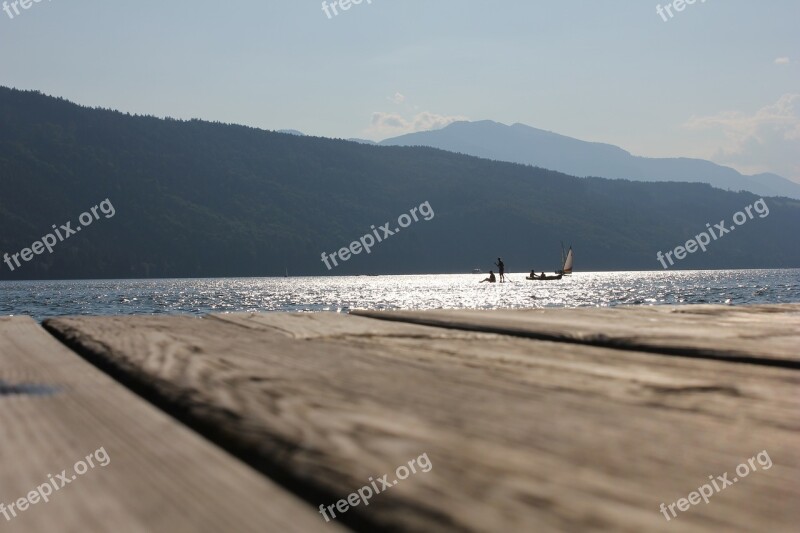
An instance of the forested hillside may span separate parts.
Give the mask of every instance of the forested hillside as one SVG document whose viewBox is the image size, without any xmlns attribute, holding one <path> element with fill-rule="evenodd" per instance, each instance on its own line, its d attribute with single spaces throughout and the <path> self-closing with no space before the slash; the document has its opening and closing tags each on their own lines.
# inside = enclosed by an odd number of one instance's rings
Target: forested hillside
<svg viewBox="0 0 800 533">
<path fill-rule="evenodd" d="M 292 275 L 384 273 L 461 272 L 488 267 L 501 254 L 511 271 L 556 268 L 562 240 L 576 248 L 576 270 L 660 269 L 655 252 L 670 250 L 721 219 L 730 221 L 733 214 L 759 198 L 751 194 L 724 192 L 703 184 L 634 182 L 593 178 L 581 179 L 528 166 L 490 161 L 427 148 L 373 146 L 346 141 L 269 132 L 246 127 L 199 121 L 166 120 L 82 107 L 37 93 L 0 88 L 0 253 L 16 253 L 108 197 L 116 210 L 113 218 L 101 218 L 82 231 L 12 271 L 0 262 L 0 279 L 253 276 L 283 274 L 286 267 Z M 675 266 L 685 268 L 799 267 L 800 258 L 796 232 L 800 224 L 800 201 L 768 197 L 769 217 L 753 219 Z M 427 200 L 436 214 L 432 220 L 412 223 L 407 229 L 328 272 L 319 254 L 338 250 L 389 220 L 395 228 L 397 217 Z"/>
</svg>

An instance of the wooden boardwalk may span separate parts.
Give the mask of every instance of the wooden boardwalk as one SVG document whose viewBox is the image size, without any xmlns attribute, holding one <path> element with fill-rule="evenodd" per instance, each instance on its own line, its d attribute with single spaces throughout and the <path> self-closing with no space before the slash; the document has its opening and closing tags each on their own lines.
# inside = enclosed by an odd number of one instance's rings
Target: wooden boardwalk
<svg viewBox="0 0 800 533">
<path fill-rule="evenodd" d="M 299 314 L 225 314 L 197 318 L 182 316 L 71 317 L 47 320 L 42 328 L 27 318 L 0 318 L 0 502 L 9 505 L 102 446 L 110 459 L 8 521 L 0 513 L 0 529 L 24 532 L 164 531 L 312 531 L 798 531 L 800 511 L 800 304 L 744 307 L 702 306 L 510 311 L 424 311 Z M 732 484 L 682 511 L 682 499 L 725 474 Z M 662 515 L 661 504 L 671 505 L 676 514 Z"/>
</svg>

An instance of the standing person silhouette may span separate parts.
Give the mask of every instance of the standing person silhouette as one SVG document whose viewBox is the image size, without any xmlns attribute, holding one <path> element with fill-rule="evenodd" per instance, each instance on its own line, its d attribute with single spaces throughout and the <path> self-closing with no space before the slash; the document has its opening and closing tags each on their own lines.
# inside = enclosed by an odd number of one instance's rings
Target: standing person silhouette
<svg viewBox="0 0 800 533">
<path fill-rule="evenodd" d="M 498 257 L 496 265 L 498 267 L 499 271 L 499 276 L 501 284 L 505 280 L 504 275 L 505 266 L 501 258 L 499 257 Z"/>
</svg>

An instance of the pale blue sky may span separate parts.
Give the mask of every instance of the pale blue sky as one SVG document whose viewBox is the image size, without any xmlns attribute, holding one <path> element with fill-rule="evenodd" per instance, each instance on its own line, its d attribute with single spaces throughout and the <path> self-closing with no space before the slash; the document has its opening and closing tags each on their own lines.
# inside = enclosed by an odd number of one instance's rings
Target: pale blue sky
<svg viewBox="0 0 800 533">
<path fill-rule="evenodd" d="M 665 22 L 657 14 L 654 0 L 510 0 L 493 2 L 473 0 L 366 0 L 329 20 L 319 0 L 159 1 L 42 0 L 12 19 L 0 10 L 0 84 L 61 96 L 85 105 L 107 107 L 135 113 L 240 123 L 267 129 L 293 128 L 314 135 L 379 139 L 464 118 L 526 124 L 587 140 L 614 143 L 638 155 L 705 157 L 749 172 L 772 171 L 800 181 L 800 0 L 699 0 Z"/>
</svg>

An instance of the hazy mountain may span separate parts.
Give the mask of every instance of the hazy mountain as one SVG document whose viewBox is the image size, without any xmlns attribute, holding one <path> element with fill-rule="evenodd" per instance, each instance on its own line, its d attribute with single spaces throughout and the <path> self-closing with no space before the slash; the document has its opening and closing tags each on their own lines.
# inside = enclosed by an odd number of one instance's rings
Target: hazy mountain
<svg viewBox="0 0 800 533">
<path fill-rule="evenodd" d="M 281 130 L 277 130 L 277 133 L 289 134 L 292 135 L 301 136 L 305 136 L 305 134 L 304 133 L 297 130 L 291 129 L 283 129 Z"/>
<path fill-rule="evenodd" d="M 0 87 L 0 254 L 17 254 L 70 220 L 74 229 L 81 215 L 108 198 L 116 214 L 111 218 L 100 217 L 85 229 L 37 255 L 12 272 L 0 261 L 0 279 L 253 276 L 282 274 L 287 266 L 291 275 L 436 272 L 464 272 L 476 267 L 488 270 L 497 256 L 503 257 L 510 271 L 554 269 L 559 261 L 561 240 L 575 247 L 577 271 L 660 269 L 655 252 L 671 250 L 718 221 L 726 220 L 759 198 L 750 194 L 721 191 L 703 184 L 634 182 L 596 178 L 578 178 L 530 166 L 491 161 L 430 148 L 382 147 L 331 139 L 287 135 L 240 126 L 200 121 L 165 120 L 77 106 L 64 100 Z M 793 245 L 800 222 L 800 201 L 768 198 L 769 216 L 753 219 L 675 266 L 684 268 L 800 267 L 800 248 Z M 328 272 L 320 255 L 337 251 L 388 222 L 388 230 L 396 229 L 398 216 L 428 201 L 435 215 L 429 222 L 422 219 Z"/>
<path fill-rule="evenodd" d="M 722 189 L 736 191 L 743 190 L 766 196 L 785 196 L 800 200 L 800 184 L 773 174 L 745 176 L 733 169 L 704 160 L 685 158 L 649 158 L 635 156 L 620 148 L 609 144 L 587 142 L 520 124 L 506 125 L 491 121 L 457 122 L 439 130 L 414 133 L 384 140 L 380 145 L 409 146 L 428 146 L 489 159 L 533 165 L 577 176 L 593 176 L 611 178 L 621 178 L 639 181 L 682 181 L 707 183 Z"/>
</svg>

